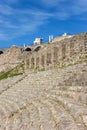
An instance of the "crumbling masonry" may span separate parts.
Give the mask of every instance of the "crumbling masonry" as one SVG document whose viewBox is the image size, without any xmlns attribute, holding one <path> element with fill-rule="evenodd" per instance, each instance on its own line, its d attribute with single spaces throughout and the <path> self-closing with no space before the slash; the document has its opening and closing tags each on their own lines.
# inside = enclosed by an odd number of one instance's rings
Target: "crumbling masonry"
<svg viewBox="0 0 87 130">
<path fill-rule="evenodd" d="M 67 38 L 58 42 L 54 42 L 49 44 L 43 45 L 43 47 L 37 52 L 31 52 L 26 54 L 25 57 L 25 61 L 24 59 L 25 64 L 25 68 L 26 72 L 30 72 L 31 70 L 34 71 L 37 69 L 38 70 L 43 69 L 47 69 L 51 67 L 53 67 L 59 64 L 60 64 L 60 62 L 66 59 L 68 59 L 72 57 L 73 55 L 77 55 L 82 52 L 86 52 L 87 50 L 87 33 L 83 33 L 83 34 L 76 35 L 70 38 Z"/>
</svg>

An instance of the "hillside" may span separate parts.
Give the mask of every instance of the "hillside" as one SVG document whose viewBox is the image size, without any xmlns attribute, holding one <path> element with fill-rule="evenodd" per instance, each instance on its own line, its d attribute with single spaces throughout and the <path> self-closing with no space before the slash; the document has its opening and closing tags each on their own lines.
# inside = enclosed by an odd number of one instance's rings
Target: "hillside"
<svg viewBox="0 0 87 130">
<path fill-rule="evenodd" d="M 14 46 L 10 48 L 4 50 L 2 54 L 0 54 L 0 73 L 6 72 L 7 71 L 12 68 L 13 68 L 22 63 L 23 63 L 23 58 L 21 57 L 23 57 L 22 53 L 23 53 L 21 48 L 19 47 Z"/>
<path fill-rule="evenodd" d="M 52 130 L 82 130 L 86 130 L 87 128 L 87 77 L 87 63 L 82 63 L 76 65 L 65 67 L 61 69 L 56 69 L 44 71 L 40 71 L 40 72 L 27 75 L 19 76 L 16 77 L 3 80 L 0 83 L 0 125 L 1 123 L 0 129 L 2 130 L 6 129 L 11 130 L 15 129 L 16 130 L 26 130 Z"/>
<path fill-rule="evenodd" d="M 49 44 L 44 45 L 40 45 L 40 48 L 35 50 L 38 47 L 34 47 L 27 52 L 23 52 L 24 70 L 25 68 L 24 74 L 13 77 L 9 77 L 0 81 L 0 130 L 87 130 L 87 43 L 86 41 L 87 37 L 87 33 L 83 33 L 85 34 L 80 34 L 67 39 L 67 38 L 60 41 L 56 41 Z"/>
</svg>

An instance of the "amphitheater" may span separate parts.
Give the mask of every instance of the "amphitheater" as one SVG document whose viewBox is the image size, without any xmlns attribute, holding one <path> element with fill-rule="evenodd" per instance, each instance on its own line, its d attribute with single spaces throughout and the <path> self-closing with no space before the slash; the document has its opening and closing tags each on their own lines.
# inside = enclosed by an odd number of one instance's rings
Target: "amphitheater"
<svg viewBox="0 0 87 130">
<path fill-rule="evenodd" d="M 87 33 L 83 33 L 83 34 L 76 35 L 70 38 L 67 38 L 60 41 L 55 41 L 49 44 L 43 45 L 41 46 L 40 50 L 36 51 L 32 51 L 24 53 L 25 73 L 22 75 L 17 76 L 12 78 L 10 77 L 6 79 L 0 81 L 0 130 L 87 130 Z"/>
</svg>

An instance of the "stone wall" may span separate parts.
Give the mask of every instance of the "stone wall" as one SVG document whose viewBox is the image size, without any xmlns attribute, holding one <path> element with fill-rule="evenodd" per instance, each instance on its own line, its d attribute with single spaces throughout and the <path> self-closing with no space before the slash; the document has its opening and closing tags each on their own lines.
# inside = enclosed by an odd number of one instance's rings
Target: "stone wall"
<svg viewBox="0 0 87 130">
<path fill-rule="evenodd" d="M 3 54 L 0 55 L 0 73 L 4 72 L 12 68 L 13 68 L 19 64 L 23 62 L 22 53 L 23 53 L 21 48 L 19 47 L 14 46 L 10 48 L 9 48 L 5 50 L 4 50 Z"/>
<path fill-rule="evenodd" d="M 67 38 L 63 40 L 56 42 L 58 41 L 48 44 L 44 45 L 43 48 L 42 48 L 37 52 L 33 52 L 25 55 L 25 68 L 26 72 L 31 72 L 37 69 L 37 70 L 41 69 L 44 70 L 42 69 L 47 69 L 49 68 L 57 65 L 61 63 L 60 62 L 66 59 L 68 59 L 72 57 L 74 55 L 78 55 L 79 53 L 87 51 L 87 33 L 83 33 L 83 34 L 76 35 L 70 38 Z"/>
</svg>

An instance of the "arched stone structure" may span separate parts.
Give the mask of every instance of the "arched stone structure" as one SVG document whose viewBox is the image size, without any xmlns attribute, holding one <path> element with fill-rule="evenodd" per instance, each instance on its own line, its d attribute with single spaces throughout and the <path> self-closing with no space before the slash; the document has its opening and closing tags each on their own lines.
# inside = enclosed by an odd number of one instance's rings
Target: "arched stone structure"
<svg viewBox="0 0 87 130">
<path fill-rule="evenodd" d="M 24 49 L 26 50 L 24 51 L 32 51 L 32 49 L 28 47 Z"/>
<path fill-rule="evenodd" d="M 34 52 L 35 50 L 36 52 L 40 50 L 41 46 L 36 46 L 38 47 L 34 48 Z"/>
<path fill-rule="evenodd" d="M 83 34 L 80 35 L 77 35 L 71 38 L 66 39 L 61 41 L 55 42 L 53 45 L 52 43 L 48 45 L 43 47 L 44 49 L 41 50 L 43 51 L 37 49 L 38 47 L 36 48 L 36 52 L 33 51 L 29 56 L 30 61 L 30 65 L 32 69 L 38 68 L 39 69 L 44 68 L 46 69 L 51 67 L 52 66 L 56 66 L 60 64 L 62 62 L 64 61 L 62 60 L 67 60 L 68 58 L 68 60 L 72 57 L 74 56 L 72 55 L 77 55 L 81 52 L 83 52 L 87 51 L 87 33 L 86 36 Z"/>
<path fill-rule="evenodd" d="M 0 50 L 0 55 L 3 54 L 3 51 Z"/>
</svg>

